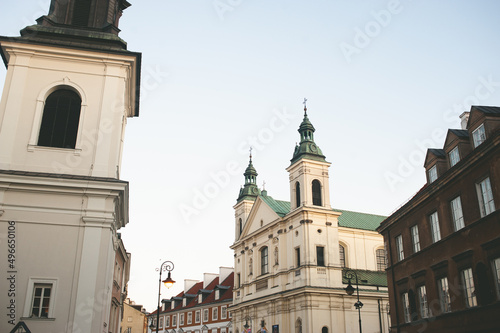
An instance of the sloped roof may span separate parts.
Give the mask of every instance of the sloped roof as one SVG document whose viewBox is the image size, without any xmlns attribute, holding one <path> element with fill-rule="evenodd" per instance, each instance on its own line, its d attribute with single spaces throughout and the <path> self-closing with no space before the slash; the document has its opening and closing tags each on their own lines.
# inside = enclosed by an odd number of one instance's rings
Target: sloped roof
<svg viewBox="0 0 500 333">
<path fill-rule="evenodd" d="M 338 219 L 339 226 L 343 227 L 360 229 L 365 230 L 375 231 L 382 221 L 387 217 L 378 215 L 363 213 L 339 209 L 333 209 L 333 211 L 341 212 L 342 214 Z M 284 201 L 276 200 L 270 196 L 266 195 L 261 195 L 260 198 L 272 209 L 281 217 L 282 217 L 289 213 L 291 209 L 291 205 L 289 201 Z"/>
<path fill-rule="evenodd" d="M 450 129 L 448 130 L 457 136 L 457 137 L 464 138 L 468 138 L 469 136 L 469 132 L 467 130 L 457 129 Z"/>
<path fill-rule="evenodd" d="M 345 285 L 350 281 L 345 277 L 347 271 L 353 271 L 357 274 L 358 280 L 358 285 L 363 285 L 376 286 L 387 287 L 387 275 L 385 271 L 380 271 L 358 270 L 344 269 L 342 276 L 342 281 Z M 351 284 L 355 284 L 356 280 L 351 280 Z"/>
<path fill-rule="evenodd" d="M 265 195 L 261 195 L 260 198 L 281 217 L 282 217 L 289 213 L 291 209 L 291 206 L 290 202 L 284 201 L 276 200 L 270 196 Z"/>
<path fill-rule="evenodd" d="M 500 107 L 488 106 L 478 106 L 475 105 L 471 106 L 471 111 L 476 110 L 478 110 L 486 114 L 491 115 L 496 115 L 500 116 Z"/>
</svg>

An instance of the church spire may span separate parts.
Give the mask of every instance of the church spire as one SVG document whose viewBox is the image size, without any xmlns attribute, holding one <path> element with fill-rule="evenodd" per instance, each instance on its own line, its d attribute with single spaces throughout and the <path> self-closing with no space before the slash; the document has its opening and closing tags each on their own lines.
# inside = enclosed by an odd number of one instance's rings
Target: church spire
<svg viewBox="0 0 500 333">
<path fill-rule="evenodd" d="M 260 191 L 257 186 L 257 177 L 258 173 L 257 173 L 255 168 L 252 163 L 252 148 L 250 148 L 249 163 L 244 173 L 245 179 L 245 184 L 241 189 L 237 201 L 245 200 L 255 200 L 260 193 Z"/>
<path fill-rule="evenodd" d="M 314 135 L 315 129 L 308 117 L 307 113 L 306 98 L 304 98 L 304 117 L 302 122 L 298 130 L 300 134 L 300 143 L 296 145 L 291 163 L 295 163 L 298 159 L 304 158 L 321 161 L 325 161 L 325 157 L 322 153 L 321 149 L 315 144 L 314 139 Z"/>
</svg>

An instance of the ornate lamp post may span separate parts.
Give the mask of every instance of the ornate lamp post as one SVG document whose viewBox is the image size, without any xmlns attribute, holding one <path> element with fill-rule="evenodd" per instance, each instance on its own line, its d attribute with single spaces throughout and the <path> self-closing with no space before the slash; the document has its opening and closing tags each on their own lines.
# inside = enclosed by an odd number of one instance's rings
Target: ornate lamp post
<svg viewBox="0 0 500 333">
<path fill-rule="evenodd" d="M 354 293 L 354 289 L 352 285 L 351 284 L 351 279 L 355 278 L 356 284 L 357 297 L 357 301 L 354 305 L 357 310 L 358 310 L 359 324 L 359 332 L 362 333 L 362 328 L 360 311 L 364 304 L 360 301 L 359 296 L 359 290 L 358 277 L 355 271 L 351 270 L 347 270 L 349 271 L 346 271 L 344 276 L 348 279 L 348 285 L 345 289 L 346 293 L 350 296 Z M 360 281 L 366 282 L 366 280 L 362 280 Z"/>
<path fill-rule="evenodd" d="M 175 282 L 171 277 L 171 272 L 174 268 L 174 264 L 170 261 L 164 261 L 158 270 L 157 268 L 156 271 L 159 271 L 159 281 L 158 302 L 157 310 L 156 331 L 158 333 L 159 331 L 159 325 L 160 307 L 161 285 L 162 282 L 163 282 L 166 287 L 168 288 L 172 287 Z M 163 280 L 161 278 L 163 270 L 164 271 L 168 271 L 168 275 L 166 279 L 162 281 Z"/>
</svg>

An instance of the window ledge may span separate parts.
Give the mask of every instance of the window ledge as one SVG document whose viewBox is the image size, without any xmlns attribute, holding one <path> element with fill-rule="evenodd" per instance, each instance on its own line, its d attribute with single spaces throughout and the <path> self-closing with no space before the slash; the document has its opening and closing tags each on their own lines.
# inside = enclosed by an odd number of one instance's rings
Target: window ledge
<svg viewBox="0 0 500 333">
<path fill-rule="evenodd" d="M 48 318 L 32 317 L 21 317 L 20 320 L 27 321 L 25 320 L 38 321 L 55 321 L 55 318 Z"/>
<path fill-rule="evenodd" d="M 81 154 L 82 150 L 81 148 L 73 148 L 75 149 L 69 148 L 63 148 L 55 147 L 41 146 L 29 144 L 27 146 L 27 151 L 31 152 L 38 151 L 44 151 L 48 150 L 57 152 L 61 152 L 65 153 L 69 152 L 73 152 L 74 155 L 78 156 Z"/>
</svg>

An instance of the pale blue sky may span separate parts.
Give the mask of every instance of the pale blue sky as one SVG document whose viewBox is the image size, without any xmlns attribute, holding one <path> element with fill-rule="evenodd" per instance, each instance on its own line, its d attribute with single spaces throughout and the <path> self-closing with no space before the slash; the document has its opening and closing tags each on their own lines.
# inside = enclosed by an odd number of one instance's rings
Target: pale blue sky
<svg viewBox="0 0 500 333">
<path fill-rule="evenodd" d="M 428 145 L 441 149 L 446 129 L 460 127 L 458 116 L 473 104 L 500 105 L 499 19 L 500 5 L 499 1 L 356 1 L 168 0 L 131 0 L 132 6 L 124 12 L 120 27 L 130 50 L 143 53 L 141 110 L 139 118 L 129 119 L 121 177 L 130 182 L 130 224 L 121 230 L 127 250 L 132 253 L 132 273 L 129 285 L 129 296 L 152 312 L 156 305 L 158 275 L 154 269 L 164 260 L 172 260 L 176 266 L 172 277 L 179 282 L 172 290 L 163 292 L 163 297 L 169 297 L 182 290 L 182 279 L 202 279 L 204 272 L 218 272 L 218 266 L 233 266 L 233 255 L 229 247 L 234 239 L 234 206 L 243 178 L 242 173 L 248 162 L 248 147 L 255 136 L 254 165 L 259 173 L 258 183 L 265 181 L 269 195 L 281 200 L 289 200 L 287 167 L 298 137 L 297 129 L 302 119 L 303 98 L 308 97 L 308 115 L 316 129 L 315 140 L 332 165 L 330 169 L 331 205 L 336 208 L 388 215 L 424 185 L 423 156 Z M 0 35 L 17 36 L 19 30 L 47 12 L 49 0 L 27 0 L 15 2 L 0 0 L 3 7 L 0 16 Z M 205 202 L 196 193 L 210 191 Z M 0 69 L 0 77 L 2 85 L 6 70 Z M 227 164 L 240 168 L 236 174 Z"/>
</svg>

